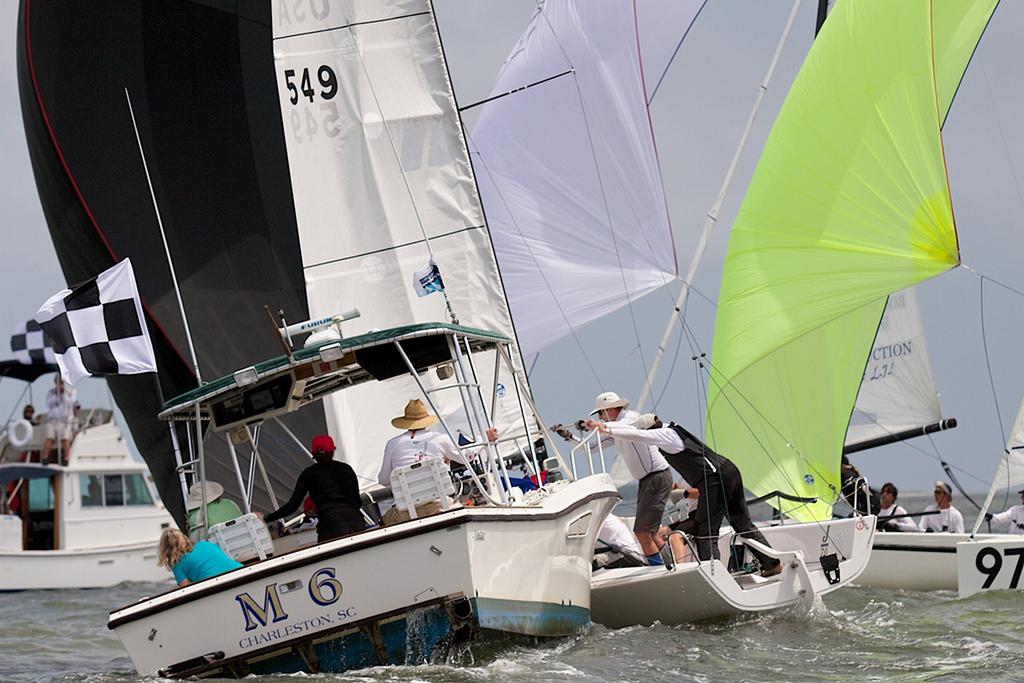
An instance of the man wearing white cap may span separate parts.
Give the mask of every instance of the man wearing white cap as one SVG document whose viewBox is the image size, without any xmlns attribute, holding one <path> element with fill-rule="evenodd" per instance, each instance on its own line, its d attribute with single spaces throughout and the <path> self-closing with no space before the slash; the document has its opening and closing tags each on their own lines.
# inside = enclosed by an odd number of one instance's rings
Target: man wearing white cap
<svg viewBox="0 0 1024 683">
<path fill-rule="evenodd" d="M 1003 512 L 997 514 L 991 515 L 991 520 L 1000 523 L 1009 523 L 1009 533 L 1017 535 L 1024 535 L 1024 489 L 1019 492 L 1021 499 L 1021 504 L 1014 505 Z"/>
<path fill-rule="evenodd" d="M 407 404 L 403 414 L 392 419 L 392 426 L 407 431 L 389 440 L 385 446 L 383 460 L 377 481 L 384 487 L 390 486 L 392 473 L 395 469 L 413 464 L 429 457 L 443 458 L 447 462 L 453 460 L 466 464 L 466 460 L 461 451 L 447 434 L 427 431 L 438 419 L 436 415 L 431 414 L 419 399 L 412 399 Z M 408 512 L 393 507 L 384 514 L 382 520 L 385 526 L 409 520 Z M 442 511 L 441 501 L 431 501 L 416 506 L 417 518 Z M 497 429 L 487 429 L 487 439 L 493 443 L 498 439 Z"/>
<path fill-rule="evenodd" d="M 639 481 L 634 532 L 650 564 L 664 564 L 658 552 L 662 544 L 657 538 L 667 501 L 673 486 L 673 477 L 668 463 L 657 447 L 625 440 L 612 433 L 612 438 L 619 453 L 633 478 Z M 590 415 L 597 415 L 602 423 L 610 427 L 633 427 L 640 416 L 634 411 L 627 410 L 629 401 L 621 398 L 614 392 L 603 392 L 596 397 L 595 409 Z M 591 430 L 601 423 L 590 418 L 586 424 Z"/>
<path fill-rule="evenodd" d="M 638 447 L 646 446 L 658 450 L 666 462 L 699 491 L 695 520 L 697 553 L 701 560 L 707 560 L 720 555 L 717 542 L 719 530 L 724 517 L 728 517 L 734 533 L 770 547 L 768 542 L 752 521 L 747 507 L 742 477 L 737 467 L 729 459 L 713 450 L 694 435 L 673 422 L 664 427 L 655 415 L 644 415 L 633 425 L 623 425 L 609 422 L 599 425 L 600 432 L 611 435 L 617 443 L 626 442 Z M 781 562 L 751 547 L 751 551 L 760 564 L 762 577 L 778 575 L 782 570 Z"/>
<path fill-rule="evenodd" d="M 924 532 L 932 532 L 965 533 L 964 521 L 961 512 L 951 504 L 952 494 L 950 486 L 942 481 L 936 481 L 934 492 L 935 503 L 926 507 L 925 512 L 939 511 L 935 514 L 923 516 L 920 523 L 920 530 Z"/>
</svg>

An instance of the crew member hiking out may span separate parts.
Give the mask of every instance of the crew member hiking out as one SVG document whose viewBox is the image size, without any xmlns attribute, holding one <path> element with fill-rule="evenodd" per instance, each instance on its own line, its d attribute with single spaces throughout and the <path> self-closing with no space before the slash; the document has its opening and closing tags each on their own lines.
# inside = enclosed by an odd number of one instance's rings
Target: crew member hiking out
<svg viewBox="0 0 1024 683">
<path fill-rule="evenodd" d="M 655 565 L 664 564 L 659 552 L 665 542 L 659 537 L 664 511 L 674 483 L 669 465 L 655 446 L 618 439 L 616 434 L 611 436 L 632 477 L 638 481 L 637 507 L 634 522 L 634 531 L 649 564 Z M 603 392 L 596 397 L 594 410 L 590 415 L 597 415 L 601 422 L 589 418 L 586 424 L 590 430 L 599 424 L 632 428 L 639 416 L 637 412 L 628 410 L 629 401 L 612 392 Z"/>
<path fill-rule="evenodd" d="M 714 451 L 686 429 L 674 423 L 665 426 L 654 416 L 641 422 L 654 424 L 650 429 L 607 423 L 599 425 L 600 432 L 619 440 L 657 447 L 668 463 L 688 482 L 700 492 L 695 516 L 697 523 L 696 536 L 698 556 L 703 561 L 719 557 L 718 536 L 723 517 L 727 517 L 735 533 L 767 546 L 771 546 L 752 521 L 746 504 L 744 487 L 739 469 L 730 460 Z M 772 576 L 782 572 L 781 562 L 750 547 L 751 551 L 760 563 L 762 576 Z"/>
</svg>

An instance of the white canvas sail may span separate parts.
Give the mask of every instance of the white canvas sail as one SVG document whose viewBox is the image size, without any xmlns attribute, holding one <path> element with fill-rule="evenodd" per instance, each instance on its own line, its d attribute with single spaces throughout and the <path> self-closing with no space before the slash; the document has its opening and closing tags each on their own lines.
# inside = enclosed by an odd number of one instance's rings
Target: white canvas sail
<svg viewBox="0 0 1024 683">
<path fill-rule="evenodd" d="M 514 335 L 512 324 L 486 228 L 429 0 L 334 0 L 310 5 L 281 0 L 274 4 L 274 55 L 310 314 L 316 318 L 358 306 L 363 317 L 345 325 L 348 334 L 421 322 L 447 321 L 443 295 L 419 297 L 411 286 L 412 274 L 433 258 L 441 273 L 452 305 L 462 324 Z M 338 439 L 345 458 L 368 485 L 375 480 L 386 440 L 399 432 L 389 423 L 417 393 L 412 378 L 364 385 L 325 399 L 328 427 Z M 500 428 L 515 422 L 519 409 L 510 374 L 502 373 L 495 423 Z M 462 407 L 456 390 L 432 394 L 449 416 Z M 477 370 L 486 385 L 493 379 L 492 355 L 477 357 Z M 421 377 L 429 387 L 441 383 L 431 372 Z"/>
<path fill-rule="evenodd" d="M 492 91 L 492 97 L 532 84 L 536 85 L 485 104 L 470 139 L 480 188 L 523 352 L 529 358 L 554 341 L 676 278 L 677 264 L 647 102 L 651 89 L 659 82 L 673 54 L 704 2 L 597 3 L 550 0 L 542 3 L 506 61 Z"/>
<path fill-rule="evenodd" d="M 888 300 L 862 381 L 844 444 L 849 447 L 941 421 L 941 410 L 928 357 L 923 326 L 914 290 L 910 288 L 891 295 Z"/>
<path fill-rule="evenodd" d="M 1024 485 L 1024 401 L 1022 401 L 1017 416 L 1010 433 L 1003 456 L 1000 461 L 989 491 L 981 511 L 975 523 L 972 534 L 976 533 L 990 507 L 996 493 L 1002 490 Z"/>
</svg>

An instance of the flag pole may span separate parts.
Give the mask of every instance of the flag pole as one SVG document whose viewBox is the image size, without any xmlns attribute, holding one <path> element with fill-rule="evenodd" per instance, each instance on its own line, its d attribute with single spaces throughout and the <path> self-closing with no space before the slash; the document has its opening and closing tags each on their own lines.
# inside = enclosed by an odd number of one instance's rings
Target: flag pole
<svg viewBox="0 0 1024 683">
<path fill-rule="evenodd" d="M 140 155 L 143 165 L 161 237 L 170 274 L 190 353 L 193 368 L 198 386 L 203 384 L 199 366 L 178 282 L 150 174 L 128 88 L 125 86 L 125 94 Z M 195 407 L 196 432 L 198 468 L 202 491 L 201 498 L 201 511 L 202 527 L 200 533 L 201 538 L 206 539 L 208 526 L 207 519 L 207 507 L 208 503 L 205 486 L 206 478 L 202 428 L 199 404 L 197 400 Z"/>
<path fill-rule="evenodd" d="M 167 262 L 169 268 L 179 310 L 184 328 L 192 362 L 193 369 L 198 385 L 203 384 L 188 321 L 182 299 L 178 282 L 156 198 L 147 162 L 137 124 L 128 88 L 125 86 L 125 93 L 135 135 L 144 169 L 153 206 L 160 232 Z"/>
</svg>

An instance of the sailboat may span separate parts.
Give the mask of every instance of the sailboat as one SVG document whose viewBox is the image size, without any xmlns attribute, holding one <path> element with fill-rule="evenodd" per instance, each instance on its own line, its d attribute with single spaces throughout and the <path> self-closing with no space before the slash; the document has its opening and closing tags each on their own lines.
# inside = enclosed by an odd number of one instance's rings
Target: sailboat
<svg viewBox="0 0 1024 683">
<path fill-rule="evenodd" d="M 533 353 L 558 336 L 575 334 L 580 326 L 675 279 L 675 267 L 648 107 L 648 84 L 657 83 L 666 63 L 641 52 L 665 55 L 666 26 L 689 27 L 704 3 L 676 3 L 670 10 L 684 16 L 645 34 L 645 12 L 658 17 L 657 4 L 593 8 L 582 3 L 548 2 L 541 4 L 504 65 L 471 138 L 481 176 L 482 193 L 491 221 L 499 264 L 509 263 L 518 287 L 512 301 L 530 309 L 533 322 L 527 338 Z M 673 624 L 742 612 L 783 608 L 841 588 L 861 572 L 869 555 L 874 523 L 859 518 L 764 529 L 773 549 L 761 549 L 784 560 L 784 573 L 771 580 L 731 573 L 723 561 L 689 562 L 671 566 L 606 569 L 596 572 L 592 582 L 593 620 L 614 627 L 660 622 Z M 743 552 L 728 532 L 720 540 L 722 558 Z M 604 459 L 587 456 L 591 467 L 604 468 Z M 578 451 L 570 464 L 576 472 Z"/>
<path fill-rule="evenodd" d="M 118 635 L 139 673 L 176 677 L 337 671 L 378 664 L 428 661 L 483 632 L 565 637 L 590 623 L 590 563 L 598 527 L 619 496 L 607 474 L 555 481 L 527 494 L 513 485 L 509 470 L 514 461 L 537 477 L 541 470 L 538 439 L 545 435 L 524 376 L 505 294 L 491 248 L 430 2 L 399 1 L 363 4 L 327 3 L 321 13 L 296 12 L 290 3 L 280 3 L 273 17 L 274 62 L 310 319 L 268 329 L 286 354 L 253 362 L 166 401 L 158 415 L 169 426 L 177 471 L 207 482 L 208 444 L 220 441 L 246 516 L 242 528 L 256 527 L 253 510 L 277 508 L 275 488 L 264 474 L 265 455 L 258 436 L 273 425 L 301 445 L 302 439 L 279 419 L 300 411 L 321 411 L 341 446 L 339 454 L 365 482 L 363 510 L 372 525 L 360 533 L 318 544 L 273 548 L 271 558 L 260 538 L 250 538 L 257 558 L 240 569 L 111 611 L 108 626 Z M 447 502 L 457 491 L 440 459 L 430 459 L 393 471 L 390 492 L 376 482 L 384 445 L 395 432 L 382 417 L 393 414 L 414 396 L 429 406 L 454 444 L 463 436 L 479 451 L 460 484 L 472 489 L 473 506 Z M 380 525 L 381 502 L 390 498 L 399 509 L 413 511 L 420 502 L 441 501 L 442 512 L 385 527 Z M 424 262 L 430 265 L 433 297 L 408 286 Z M 496 444 L 484 443 L 483 435 L 495 426 L 501 435 Z M 178 423 L 190 424 L 184 445 L 176 438 Z"/>
</svg>

